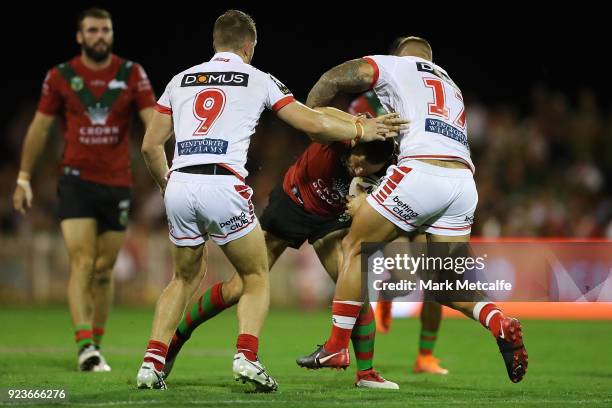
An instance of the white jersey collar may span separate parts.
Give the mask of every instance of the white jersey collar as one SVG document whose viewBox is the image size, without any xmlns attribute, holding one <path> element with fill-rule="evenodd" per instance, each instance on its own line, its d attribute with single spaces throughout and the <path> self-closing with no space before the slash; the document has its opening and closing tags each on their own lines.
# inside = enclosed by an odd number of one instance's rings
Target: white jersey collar
<svg viewBox="0 0 612 408">
<path fill-rule="evenodd" d="M 233 62 L 244 63 L 243 59 L 241 57 L 234 53 L 230 52 L 218 52 L 211 58 L 210 62 Z"/>
</svg>

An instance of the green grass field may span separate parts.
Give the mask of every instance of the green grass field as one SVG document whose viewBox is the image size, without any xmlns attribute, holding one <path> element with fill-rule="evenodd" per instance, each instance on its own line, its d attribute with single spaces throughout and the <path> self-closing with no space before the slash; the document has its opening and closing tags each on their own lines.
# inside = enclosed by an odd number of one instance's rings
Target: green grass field
<svg viewBox="0 0 612 408">
<path fill-rule="evenodd" d="M 237 327 L 234 311 L 225 312 L 198 330 L 179 356 L 166 391 L 135 390 L 135 378 L 148 338 L 153 309 L 115 309 L 112 313 L 104 343 L 105 354 L 113 369 L 111 373 L 79 373 L 75 370 L 76 356 L 67 309 L 58 307 L 26 309 L 3 307 L 0 311 L 0 388 L 34 389 L 63 388 L 68 390 L 70 405 L 96 407 L 142 406 L 147 407 L 210 406 L 335 407 L 476 406 L 612 406 L 612 323 L 601 322 L 523 321 L 525 340 L 530 356 L 529 372 L 521 384 L 512 384 L 508 379 L 493 338 L 476 323 L 466 320 L 447 320 L 443 322 L 436 353 L 451 374 L 444 377 L 411 374 L 410 370 L 415 354 L 419 326 L 415 319 L 395 320 L 391 333 L 377 336 L 376 367 L 388 378 L 400 383 L 400 391 L 357 390 L 353 387 L 354 371 L 306 371 L 295 366 L 295 357 L 308 352 L 329 333 L 328 313 L 305 313 L 293 311 L 273 311 L 268 320 L 261 341 L 260 356 L 279 383 L 279 391 L 271 395 L 246 393 L 246 386 L 232 381 L 231 364 Z"/>
</svg>

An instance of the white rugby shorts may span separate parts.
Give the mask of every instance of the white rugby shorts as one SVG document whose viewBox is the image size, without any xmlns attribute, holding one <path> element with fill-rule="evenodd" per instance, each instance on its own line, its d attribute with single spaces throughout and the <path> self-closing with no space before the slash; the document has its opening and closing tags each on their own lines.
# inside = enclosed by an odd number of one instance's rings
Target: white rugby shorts
<svg viewBox="0 0 612 408">
<path fill-rule="evenodd" d="M 400 228 L 408 232 L 416 230 L 438 235 L 451 236 L 457 236 L 470 234 L 478 199 L 476 187 L 471 170 L 441 167 L 415 160 L 401 161 L 397 166 L 390 166 L 380 185 L 367 199 L 368 203 L 379 213 L 388 220 Z"/>
<path fill-rule="evenodd" d="M 165 193 L 164 198 L 169 227 L 169 238 L 176 246 L 198 246 L 210 238 L 217 244 L 222 245 L 244 236 L 253 230 L 257 224 L 257 220 L 251 200 L 253 190 L 233 175 L 206 175 L 175 172 L 171 173 Z"/>
</svg>

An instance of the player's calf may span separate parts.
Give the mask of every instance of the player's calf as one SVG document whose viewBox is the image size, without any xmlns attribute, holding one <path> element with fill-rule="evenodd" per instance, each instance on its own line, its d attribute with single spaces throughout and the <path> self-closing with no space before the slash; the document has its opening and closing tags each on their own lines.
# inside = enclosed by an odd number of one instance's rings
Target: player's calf
<svg viewBox="0 0 612 408">
<path fill-rule="evenodd" d="M 187 311 L 178 326 L 169 345 L 164 369 L 165 379 L 170 375 L 177 357 L 184 344 L 190 339 L 192 333 L 202 324 L 215 316 L 227 308 L 234 305 L 239 297 L 239 293 L 236 297 L 230 292 L 230 302 L 225 302 L 224 289 L 227 285 L 225 282 L 218 282 L 206 291 Z M 233 286 L 230 290 L 234 290 Z"/>
</svg>

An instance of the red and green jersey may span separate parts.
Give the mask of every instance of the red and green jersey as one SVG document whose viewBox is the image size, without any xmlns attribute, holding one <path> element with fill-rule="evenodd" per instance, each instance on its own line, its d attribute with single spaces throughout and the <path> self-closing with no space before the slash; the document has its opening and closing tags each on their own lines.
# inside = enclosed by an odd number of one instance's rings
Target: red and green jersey
<svg viewBox="0 0 612 408">
<path fill-rule="evenodd" d="M 302 206 L 309 213 L 324 216 L 338 216 L 344 212 L 351 178 L 342 159 L 350 150 L 351 142 L 336 142 L 326 145 L 318 143 L 312 143 L 286 172 L 283 183 L 283 190 L 293 201 Z"/>
<path fill-rule="evenodd" d="M 140 65 L 113 55 L 109 66 L 101 70 L 92 70 L 86 67 L 78 56 L 49 70 L 45 79 L 38 107 L 40 113 L 59 116 L 64 136 L 65 144 L 61 163 L 62 167 L 69 167 L 79 174 L 82 179 L 102 184 L 116 186 L 131 186 L 131 177 L 128 138 L 133 113 L 155 105 L 156 99 L 146 73 Z"/>
<path fill-rule="evenodd" d="M 346 199 L 351 180 L 342 159 L 350 150 L 351 142 L 337 142 L 326 145 L 318 143 L 312 143 L 286 172 L 283 183 L 283 188 L 285 192 L 293 201 L 302 206 L 307 212 L 323 216 L 338 216 L 345 211 Z M 350 105 L 348 110 L 352 114 L 369 113 L 374 117 L 386 113 L 373 91 L 368 91 L 355 99 Z"/>
<path fill-rule="evenodd" d="M 351 102 L 347 111 L 353 115 L 369 113 L 372 117 L 376 117 L 388 113 L 384 108 L 374 92 L 370 90 L 362 94 Z"/>
</svg>

